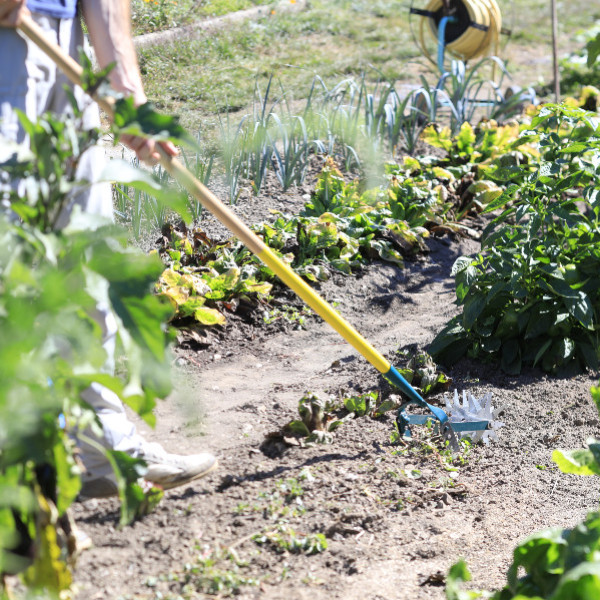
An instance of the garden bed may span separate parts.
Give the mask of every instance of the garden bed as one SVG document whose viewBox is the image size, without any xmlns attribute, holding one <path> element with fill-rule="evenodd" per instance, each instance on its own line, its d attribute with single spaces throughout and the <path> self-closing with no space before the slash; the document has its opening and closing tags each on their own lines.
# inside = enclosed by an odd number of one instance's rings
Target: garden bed
<svg viewBox="0 0 600 600">
<path fill-rule="evenodd" d="M 285 434 L 284 426 L 298 417 L 298 402 L 307 392 L 334 399 L 376 391 L 390 394 L 376 371 L 316 316 L 263 319 L 257 310 L 229 316 L 226 326 L 180 334 L 173 362 L 178 391 L 156 409 L 158 428 L 151 432 L 140 422 L 144 434 L 174 452 L 189 453 L 209 449 L 219 456 L 220 469 L 205 480 L 168 492 L 154 513 L 120 531 L 117 500 L 91 501 L 73 507 L 78 523 L 92 538 L 95 546 L 81 556 L 75 575 L 78 598 L 196 598 L 203 597 L 348 599 L 443 598 L 445 577 L 450 566 L 463 556 L 473 571 L 474 587 L 493 589 L 503 586 L 514 545 L 534 531 L 550 526 L 569 527 L 598 505 L 597 481 L 561 473 L 550 459 L 554 448 L 577 448 L 598 431 L 598 418 L 589 390 L 597 381 L 597 374 L 555 379 L 540 370 L 524 368 L 518 376 L 504 374 L 498 366 L 464 358 L 445 371 L 453 380 L 451 389 L 466 390 L 479 397 L 491 391 L 495 405 L 504 407 L 498 443 L 473 447 L 453 459 L 426 428 L 417 428 L 414 442 L 393 444 L 394 413 L 374 419 L 367 417 L 348 420 L 336 431 L 331 444 L 308 447 Z M 471 238 L 448 234 L 427 239 L 428 252 L 407 261 L 404 268 L 375 260 L 351 276 L 337 275 L 315 287 L 394 364 L 402 362 L 402 350 L 426 347 L 457 312 L 451 267 L 460 255 L 477 253 L 480 244 Z M 247 56 L 256 72 L 273 72 L 273 65 L 256 69 L 256 48 L 285 51 L 286 66 L 290 49 L 322 47 L 332 62 L 329 78 L 344 71 L 345 60 L 353 63 L 357 75 L 365 63 L 346 58 L 340 49 L 353 35 L 332 37 L 326 9 L 317 2 L 318 17 L 301 16 L 277 25 L 276 35 L 261 37 L 263 30 L 252 31 L 245 53 L 238 49 L 237 31 L 221 40 L 235 59 L 228 67 L 220 54 L 197 82 L 176 64 L 197 71 L 200 44 L 147 52 L 141 60 L 149 88 L 164 106 L 182 113 L 186 125 L 195 124 L 209 83 L 217 82 L 222 111 L 247 107 L 255 84 L 244 65 L 245 94 L 232 76 L 231 86 L 242 99 L 232 108 L 225 99 L 223 69 L 240 68 L 240 56 Z M 314 168 L 302 184 L 283 192 L 270 171 L 257 198 L 244 188 L 233 210 L 249 224 L 272 219 L 271 209 L 295 216 L 314 190 L 316 174 Z M 516 79 L 525 86 L 548 67 L 548 49 L 539 43 L 537 27 L 523 28 L 507 53 L 521 69 Z M 382 15 L 368 3 L 359 3 L 366 19 L 391 21 L 392 13 Z M 224 236 L 223 229 L 208 217 L 200 224 L 212 237 Z M 345 3 L 337 18 L 341 24 L 348 19 Z M 373 40 L 377 53 L 389 46 Z M 299 308 L 291 293 L 284 299 Z M 180 61 L 185 51 L 195 59 Z M 144 243 L 153 247 L 158 234 Z M 167 71 L 174 87 L 165 85 Z M 440 393 L 431 402 L 444 403 Z"/>
<path fill-rule="evenodd" d="M 278 434 L 286 423 L 297 417 L 297 403 L 306 391 L 336 397 L 382 389 L 378 374 L 325 324 L 313 317 L 305 319 L 304 329 L 281 320 L 261 327 L 233 317 L 221 332 L 177 348 L 175 361 L 178 392 L 157 408 L 158 427 L 146 436 L 161 441 L 169 450 L 185 453 L 209 449 L 218 455 L 221 467 L 213 476 L 169 493 L 154 513 L 124 530 L 118 530 L 118 501 L 91 501 L 74 507 L 77 520 L 95 543 L 80 559 L 76 574 L 79 598 L 200 598 L 202 591 L 222 596 L 236 592 L 240 598 L 442 598 L 446 570 L 461 556 L 468 560 L 477 587 L 501 587 L 514 544 L 530 533 L 548 526 L 570 526 L 598 505 L 597 481 L 560 473 L 550 459 L 554 447 L 576 448 L 599 427 L 589 388 L 597 382 L 593 375 L 558 380 L 536 370 L 524 370 L 519 377 L 507 376 L 496 367 L 464 359 L 447 372 L 453 379 L 452 387 L 479 396 L 492 391 L 495 405 L 505 407 L 499 443 L 471 448 L 462 461 L 451 460 L 421 427 L 413 444 L 390 445 L 393 417 L 352 419 L 337 430 L 332 444 L 306 448 L 286 444 Z M 429 253 L 399 268 L 391 264 L 374 262 L 353 277 L 338 275 L 320 286 L 323 293 L 349 321 L 394 363 L 396 351 L 411 345 L 426 346 L 456 311 L 450 268 L 457 256 L 478 251 L 478 244 L 467 237 L 429 238 Z M 236 209 L 248 221 L 262 221 L 272 208 L 299 209 L 312 182 L 306 187 L 283 193 L 266 184 L 260 199 L 241 197 Z"/>
</svg>

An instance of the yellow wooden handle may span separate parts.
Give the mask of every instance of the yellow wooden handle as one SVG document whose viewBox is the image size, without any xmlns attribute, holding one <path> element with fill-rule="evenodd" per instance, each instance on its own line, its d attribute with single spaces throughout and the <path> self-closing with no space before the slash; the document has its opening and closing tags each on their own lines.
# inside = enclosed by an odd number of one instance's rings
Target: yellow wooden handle
<svg viewBox="0 0 600 600">
<path fill-rule="evenodd" d="M 320 296 L 285 263 L 275 255 L 257 235 L 251 230 L 185 167 L 174 157 L 169 154 L 158 144 L 158 151 L 160 155 L 160 163 L 164 169 L 241 241 L 262 261 L 275 272 L 280 279 L 289 287 L 361 354 L 381 373 L 387 373 L 391 367 L 390 363 L 374 348 Z M 68 55 L 56 44 L 48 40 L 37 24 L 29 18 L 24 18 L 19 26 L 20 30 L 45 52 L 67 76 L 72 83 L 81 85 L 83 71 L 80 65 Z M 113 99 L 100 97 L 95 94 L 92 96 L 109 116 L 113 116 Z"/>
</svg>

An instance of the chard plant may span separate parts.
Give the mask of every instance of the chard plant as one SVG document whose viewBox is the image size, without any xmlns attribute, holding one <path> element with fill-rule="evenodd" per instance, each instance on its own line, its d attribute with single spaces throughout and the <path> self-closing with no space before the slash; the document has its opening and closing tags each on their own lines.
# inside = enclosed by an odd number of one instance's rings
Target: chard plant
<svg viewBox="0 0 600 600">
<path fill-rule="evenodd" d="M 461 165 L 485 165 L 500 157 L 509 156 L 514 152 L 521 151 L 522 155 L 522 162 L 526 162 L 528 156 L 539 156 L 539 151 L 527 144 L 527 137 L 520 137 L 521 127 L 516 123 L 500 126 L 493 120 L 483 121 L 475 128 L 468 122 L 464 122 L 454 135 L 449 127 L 441 127 L 433 122 L 424 129 L 421 138 L 425 143 L 445 151 L 447 155 L 441 164 L 457 167 Z"/>
<path fill-rule="evenodd" d="M 163 229 L 163 243 L 158 253 L 168 267 L 162 272 L 155 289 L 158 295 L 167 299 L 173 307 L 172 321 L 182 323 L 191 318 L 202 325 L 224 325 L 226 321 L 226 311 L 235 312 L 241 301 L 260 303 L 268 298 L 271 292 L 273 275 L 255 256 L 240 243 L 232 240 L 220 243 L 212 240 L 199 229 L 193 230 L 188 237 L 185 232 L 180 232 L 171 225 Z"/>
<path fill-rule="evenodd" d="M 332 272 L 349 273 L 370 260 L 382 260 L 402 265 L 405 257 L 426 250 L 425 240 L 431 228 L 448 223 L 446 216 L 452 205 L 445 202 L 437 177 L 454 177 L 442 168 L 425 169 L 414 158 L 409 166 L 388 166 L 388 185 L 361 192 L 358 182 L 347 183 L 331 159 L 327 161 L 317 182 L 314 194 L 299 215 L 293 216 L 277 213 L 274 222 L 255 225 L 254 229 L 272 249 L 300 275 L 313 282 L 328 280 Z M 274 274 L 238 241 L 232 239 L 223 241 L 211 240 L 201 229 L 179 230 L 169 225 L 163 228 L 162 246 L 158 251 L 166 267 L 155 290 L 170 301 L 174 310 L 173 322 L 183 325 L 191 320 L 206 326 L 225 324 L 227 312 L 267 305 L 278 284 Z M 413 172 L 411 177 L 406 176 L 406 170 Z"/>
<path fill-rule="evenodd" d="M 600 297 L 596 274 L 599 267 L 600 215 L 598 178 L 600 133 L 597 120 L 581 109 L 550 105 L 541 109 L 531 122 L 531 129 L 522 132 L 517 144 L 536 142 L 540 152 L 539 160 L 523 164 L 514 159 L 497 158 L 486 170 L 486 176 L 504 187 L 504 192 L 488 205 L 484 212 L 497 215 L 484 230 L 481 252 L 475 256 L 458 258 L 453 268 L 456 284 L 457 304 L 462 307 L 462 314 L 453 319 L 431 344 L 430 354 L 446 365 L 468 352 L 471 356 L 498 361 L 505 372 L 517 374 L 524 365 L 537 366 L 554 373 L 565 373 L 597 368 L 599 345 L 597 330 L 600 307 Z"/>
<path fill-rule="evenodd" d="M 285 432 L 304 438 L 306 444 L 328 444 L 332 443 L 335 430 L 348 419 L 352 417 L 352 412 L 343 417 L 340 416 L 343 411 L 339 403 L 331 400 L 324 400 L 314 393 L 307 393 L 299 400 L 298 407 L 300 419 L 291 421 L 284 428 Z"/>
<path fill-rule="evenodd" d="M 403 352 L 404 356 L 408 358 L 406 366 L 397 368 L 402 375 L 411 385 L 417 389 L 422 396 L 427 396 L 435 392 L 444 391 L 448 390 L 452 383 L 452 379 L 441 371 L 427 352 Z"/>
</svg>

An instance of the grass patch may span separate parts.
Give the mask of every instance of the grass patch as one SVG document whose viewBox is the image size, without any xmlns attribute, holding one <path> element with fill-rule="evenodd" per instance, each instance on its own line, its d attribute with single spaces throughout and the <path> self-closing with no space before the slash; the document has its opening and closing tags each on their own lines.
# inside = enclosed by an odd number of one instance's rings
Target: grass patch
<svg viewBox="0 0 600 600">
<path fill-rule="evenodd" d="M 206 17 L 218 16 L 251 8 L 258 5 L 272 4 L 273 0 L 133 0 L 131 4 L 132 15 L 134 26 L 134 36 L 152 32 L 160 31 L 188 24 Z"/>
<path fill-rule="evenodd" d="M 295 15 L 279 15 L 232 27 L 201 39 L 144 51 L 141 55 L 141 66 L 148 95 L 165 111 L 181 115 L 183 124 L 196 131 L 201 123 L 215 126 L 215 114 L 243 110 L 252 103 L 256 82 L 263 90 L 272 74 L 287 93 L 297 98 L 306 98 L 316 74 L 332 87 L 345 77 L 358 75 L 366 70 L 371 81 L 411 76 L 417 71 L 407 64 L 407 60 L 415 56 L 406 18 L 406 9 L 400 1 L 373 3 L 362 0 L 353 3 L 342 1 L 333 9 L 331 4 L 316 0 L 311 9 Z"/>
<path fill-rule="evenodd" d="M 252 103 L 256 83 L 263 91 L 273 75 L 289 99 L 301 100 L 308 96 L 315 75 L 319 75 L 329 89 L 348 76 L 357 78 L 366 72 L 366 82 L 374 84 L 383 80 L 419 84 L 419 74 L 432 70 L 419 53 L 410 33 L 407 5 L 400 0 L 370 2 L 366 0 L 313 0 L 308 9 L 293 15 L 279 14 L 207 34 L 200 39 L 145 50 L 140 54 L 141 66 L 148 95 L 166 112 L 180 115 L 184 126 L 195 132 L 201 128 L 208 138 L 218 136 L 218 116 L 232 112 L 232 122 L 236 122 Z M 547 2 L 515 0 L 512 11 L 505 9 L 504 20 L 514 34 L 502 54 L 509 58 L 513 74 L 518 68 L 525 78 L 516 77 L 517 83 L 527 86 L 541 79 L 549 81 L 552 75 L 550 65 L 524 60 L 529 52 L 547 57 L 550 52 L 550 17 Z M 574 0 L 568 11 L 558 14 L 561 21 L 559 29 L 563 39 L 572 39 L 576 31 L 589 23 L 591 10 L 585 0 Z M 171 9 L 187 19 L 200 16 L 203 10 L 219 14 L 250 0 L 226 0 L 222 2 L 194 3 L 183 0 Z M 142 27 L 141 8 L 158 16 L 166 1 L 158 0 L 158 5 L 139 0 L 134 4 L 138 30 Z M 437 74 L 433 73 L 427 77 L 434 83 Z"/>
</svg>

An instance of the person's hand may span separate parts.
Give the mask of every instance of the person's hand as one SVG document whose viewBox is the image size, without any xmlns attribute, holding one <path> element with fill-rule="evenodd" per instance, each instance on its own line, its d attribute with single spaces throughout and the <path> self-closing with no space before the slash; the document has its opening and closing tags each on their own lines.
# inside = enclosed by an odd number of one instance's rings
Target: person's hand
<svg viewBox="0 0 600 600">
<path fill-rule="evenodd" d="M 141 137 L 129 135 L 123 135 L 119 138 L 123 143 L 136 153 L 136 155 L 140 161 L 150 165 L 157 164 L 161 158 L 157 148 L 158 144 L 169 156 L 178 156 L 178 151 L 174 145 L 170 142 L 159 142 Z"/>
<path fill-rule="evenodd" d="M 158 144 L 169 156 L 177 156 L 179 153 L 175 146 L 170 142 L 157 142 L 141 137 L 130 135 L 122 135 L 119 140 L 136 153 L 137 158 L 142 162 L 151 165 L 157 164 L 161 158 L 157 148 Z M 142 89 L 127 90 L 117 84 L 113 84 L 114 88 L 133 95 L 135 105 L 139 106 L 147 101 L 145 94 Z"/>
<path fill-rule="evenodd" d="M 26 6 L 26 0 L 0 0 L 0 27 L 17 27 L 20 23 L 23 17 L 30 14 Z"/>
</svg>

